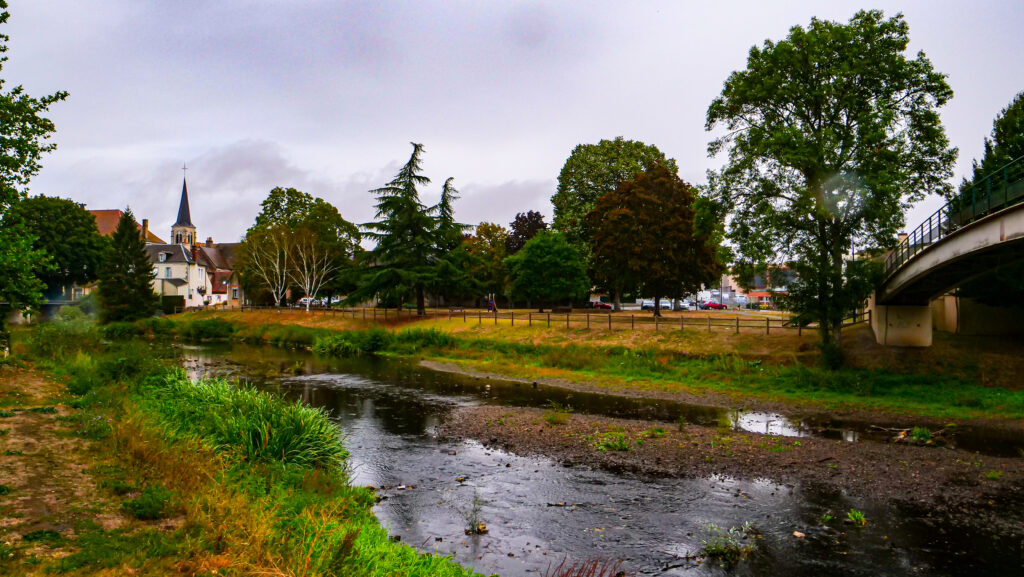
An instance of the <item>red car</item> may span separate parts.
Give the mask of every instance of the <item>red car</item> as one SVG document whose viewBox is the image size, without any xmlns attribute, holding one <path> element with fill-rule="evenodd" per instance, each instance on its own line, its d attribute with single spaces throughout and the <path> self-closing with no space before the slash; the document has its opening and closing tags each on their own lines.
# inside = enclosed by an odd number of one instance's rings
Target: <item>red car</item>
<svg viewBox="0 0 1024 577">
<path fill-rule="evenodd" d="M 723 310 L 729 308 L 725 305 L 720 303 L 708 302 L 702 304 L 700 308 L 707 310 Z"/>
<path fill-rule="evenodd" d="M 593 304 L 593 308 L 598 309 L 610 310 L 614 307 L 611 304 L 602 302 L 594 302 Z"/>
</svg>

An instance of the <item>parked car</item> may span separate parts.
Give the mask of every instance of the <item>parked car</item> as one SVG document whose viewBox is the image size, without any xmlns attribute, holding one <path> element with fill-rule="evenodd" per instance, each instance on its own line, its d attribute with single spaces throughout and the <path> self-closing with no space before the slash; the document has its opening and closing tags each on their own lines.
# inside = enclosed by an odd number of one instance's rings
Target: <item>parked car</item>
<svg viewBox="0 0 1024 577">
<path fill-rule="evenodd" d="M 592 305 L 595 309 L 611 310 L 613 307 L 611 304 L 602 302 L 593 302 Z"/>
<path fill-rule="evenodd" d="M 699 304 L 699 308 L 702 310 L 719 310 L 728 309 L 727 305 L 719 303 L 713 302 L 704 302 Z"/>
</svg>

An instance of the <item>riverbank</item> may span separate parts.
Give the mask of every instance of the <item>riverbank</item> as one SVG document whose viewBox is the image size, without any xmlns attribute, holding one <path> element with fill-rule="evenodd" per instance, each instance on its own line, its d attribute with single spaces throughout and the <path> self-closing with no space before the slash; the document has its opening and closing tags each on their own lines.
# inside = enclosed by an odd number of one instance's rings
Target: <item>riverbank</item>
<svg viewBox="0 0 1024 577">
<path fill-rule="evenodd" d="M 102 344 L 98 328 L 81 318 L 44 325 L 20 336 L 13 357 L 0 364 L 0 539 L 0 573 L 17 577 L 58 573 L 81 575 L 338 575 L 369 576 L 402 575 L 469 577 L 475 574 L 444 557 L 424 554 L 391 539 L 371 512 L 375 491 L 348 484 L 347 455 L 335 427 L 321 411 L 217 380 L 189 381 L 173 363 L 168 347 L 128 340 Z"/>
<path fill-rule="evenodd" d="M 784 412 L 813 411 L 876 417 L 879 422 L 925 418 L 948 422 L 986 419 L 1013 428 L 1024 415 L 1024 392 L 1014 370 L 1024 371 L 1024 357 L 1011 341 L 998 346 L 972 338 L 928 349 L 903 350 L 871 356 L 876 347 L 867 327 L 854 327 L 843 342 L 873 360 L 876 368 L 848 368 L 835 372 L 818 369 L 814 344 L 797 339 L 793 332 L 777 336 L 704 334 L 678 331 L 653 334 L 554 329 L 543 327 L 489 327 L 439 319 L 427 319 L 382 327 L 353 319 L 338 319 L 335 327 L 332 315 L 289 312 L 260 311 L 256 312 L 202 312 L 178 316 L 166 322 L 179 334 L 196 338 L 211 337 L 311 348 L 319 341 L 338 343 L 372 334 L 373 354 L 396 354 L 514 379 L 558 381 L 572 387 L 657 398 L 665 396 L 691 398 L 706 404 L 770 406 Z M 346 344 L 339 349 L 324 348 L 329 354 L 360 354 L 359 347 Z M 713 342 L 718 352 L 706 354 L 707 342 Z M 751 339 L 770 344 L 754 348 Z M 895 369 L 904 360 L 908 369 Z"/>
<path fill-rule="evenodd" d="M 579 466 L 662 477 L 689 478 L 722 475 L 749 480 L 765 478 L 781 483 L 800 484 L 825 492 L 878 500 L 906 509 L 937 525 L 950 522 L 1003 536 L 1011 543 L 1024 537 L 1024 496 L 1024 459 L 989 457 L 933 445 L 854 443 L 810 437 L 778 437 L 697 426 L 686 423 L 657 423 L 574 414 L 565 408 L 541 409 L 486 406 L 461 408 L 440 425 L 438 435 L 451 440 L 473 439 L 492 447 L 525 456 L 545 456 L 568 466 Z M 831 511 L 838 525 L 846 511 Z"/>
</svg>

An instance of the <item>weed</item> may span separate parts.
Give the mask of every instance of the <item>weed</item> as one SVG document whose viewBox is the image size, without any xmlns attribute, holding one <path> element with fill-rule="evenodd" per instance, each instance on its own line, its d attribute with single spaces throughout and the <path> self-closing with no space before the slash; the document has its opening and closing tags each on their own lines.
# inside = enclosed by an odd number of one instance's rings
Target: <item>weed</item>
<svg viewBox="0 0 1024 577">
<path fill-rule="evenodd" d="M 824 512 L 819 519 L 819 525 L 825 525 L 834 519 L 834 517 L 831 510 Z"/>
<path fill-rule="evenodd" d="M 195 320 L 178 328 L 178 335 L 184 339 L 196 341 L 219 340 L 226 340 L 230 338 L 235 331 L 235 327 L 231 322 L 217 318 Z"/>
<path fill-rule="evenodd" d="M 731 527 L 726 531 L 714 524 L 704 525 L 707 536 L 702 542 L 701 554 L 708 558 L 713 559 L 732 565 L 749 555 L 755 548 L 754 544 L 744 542 L 749 538 L 753 537 L 757 534 L 757 530 L 749 520 L 741 528 Z"/>
<path fill-rule="evenodd" d="M 172 495 L 171 491 L 160 485 L 145 488 L 137 498 L 122 502 L 122 509 L 134 517 L 141 520 L 153 520 L 165 517 L 170 508 L 170 502 Z"/>
<path fill-rule="evenodd" d="M 688 423 L 686 417 L 681 415 L 677 418 L 676 422 L 676 426 L 679 431 L 682 432 L 686 430 Z"/>
<path fill-rule="evenodd" d="M 12 417 L 16 415 L 16 413 L 12 411 L 4 410 L 0 409 L 0 418 L 8 418 Z"/>
<path fill-rule="evenodd" d="M 5 450 L 2 455 L 9 456 L 20 456 L 24 455 L 23 451 L 19 450 Z"/>
<path fill-rule="evenodd" d="M 4 484 L 0 484 L 0 496 L 2 496 L 10 494 L 14 490 L 9 486 Z"/>
<path fill-rule="evenodd" d="M 549 399 L 548 404 L 550 408 L 546 411 L 543 417 L 545 421 L 552 425 L 564 425 L 571 418 L 572 407 L 568 405 L 564 405 Z"/>
<path fill-rule="evenodd" d="M 2 428 L 4 429 L 0 429 L 0 436 L 4 436 L 9 434 L 11 430 L 12 429 L 6 428 Z"/>
<path fill-rule="evenodd" d="M 109 489 L 116 495 L 122 496 L 136 490 L 136 487 L 119 479 L 109 479 L 101 482 L 101 487 Z"/>
<path fill-rule="evenodd" d="M 911 441 L 918 444 L 924 444 L 933 439 L 930 430 L 925 427 L 914 427 L 910 434 Z"/>
<path fill-rule="evenodd" d="M 55 572 L 63 573 L 83 568 L 101 569 L 115 567 L 133 559 L 144 559 L 151 560 L 172 555 L 179 550 L 175 536 L 153 529 L 129 533 L 123 530 L 105 532 L 101 531 L 92 531 L 84 533 L 74 541 L 76 551 L 67 556 L 57 559 L 50 569 Z"/>
<path fill-rule="evenodd" d="M 482 521 L 482 508 L 487 502 L 480 497 L 476 488 L 474 488 L 474 495 L 471 507 L 466 514 L 467 528 L 464 534 L 471 535 L 480 535 L 488 533 L 486 523 Z"/>
<path fill-rule="evenodd" d="M 985 477 L 990 480 L 997 480 L 1001 479 L 1003 475 L 1003 471 L 999 470 L 991 470 L 985 473 Z"/>
<path fill-rule="evenodd" d="M 866 526 L 867 522 L 866 515 L 865 517 L 864 513 L 856 509 L 851 508 L 847 515 L 847 520 L 853 524 L 861 527 Z"/>
<path fill-rule="evenodd" d="M 37 407 L 26 409 L 27 412 L 47 414 L 55 414 L 59 412 L 55 407 L 51 406 L 45 406 L 43 407 Z"/>
<path fill-rule="evenodd" d="M 662 438 L 667 435 L 667 431 L 662 427 L 652 427 L 638 434 L 644 438 L 649 438 L 653 439 Z"/>
<path fill-rule="evenodd" d="M 617 561 L 596 559 L 592 560 L 573 563 L 567 565 L 568 559 L 564 558 L 558 565 L 553 568 L 549 566 L 545 572 L 544 577 L 624 577 L 628 574 L 622 570 L 622 561 Z"/>
<path fill-rule="evenodd" d="M 22 537 L 22 539 L 27 542 L 41 542 L 51 544 L 59 543 L 62 539 L 61 535 L 58 531 L 52 530 L 37 530 L 26 533 Z"/>
<path fill-rule="evenodd" d="M 609 432 L 598 435 L 597 439 L 594 444 L 595 448 L 602 451 L 629 451 L 631 447 L 629 440 L 625 433 L 619 432 Z"/>
</svg>

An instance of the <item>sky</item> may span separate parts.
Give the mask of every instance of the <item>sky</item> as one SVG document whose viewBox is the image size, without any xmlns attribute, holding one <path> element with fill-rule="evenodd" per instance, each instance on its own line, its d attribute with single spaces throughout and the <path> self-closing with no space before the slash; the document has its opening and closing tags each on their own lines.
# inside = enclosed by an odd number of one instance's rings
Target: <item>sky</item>
<svg viewBox="0 0 1024 577">
<path fill-rule="evenodd" d="M 807 25 L 812 17 L 846 22 L 858 9 L 880 8 L 889 16 L 902 11 L 910 27 L 910 52 L 924 51 L 956 93 L 940 113 L 952 144 L 960 149 L 954 183 L 969 172 L 997 115 L 1024 86 L 1024 1 L 808 2 L 569 2 L 427 1 L 391 2 L 208 0 L 9 0 L 11 19 L 2 31 L 12 37 L 2 78 L 36 96 L 67 89 L 70 98 L 51 107 L 57 150 L 43 159 L 44 168 L 31 184 L 31 194 L 66 197 L 96 209 L 128 207 L 166 239 L 176 215 L 185 163 L 193 218 L 200 239 L 239 241 L 273 186 L 293 187 L 332 202 L 346 219 L 359 224 L 373 219 L 374 198 L 368 191 L 387 183 L 411 154 L 411 141 L 425 144 L 424 172 L 433 182 L 420 191 L 425 203 L 435 203 L 445 178 L 453 177 L 462 197 L 456 204 L 456 217 L 467 224 L 489 221 L 507 225 L 519 211 L 538 210 L 550 220 L 558 173 L 575 146 L 618 136 L 653 144 L 678 162 L 682 179 L 699 185 L 725 158 L 707 156 L 706 109 L 732 71 L 744 68 L 749 47 L 783 39 L 792 25 Z M 932 196 L 906 216 L 911 229 L 943 203 Z"/>
</svg>

